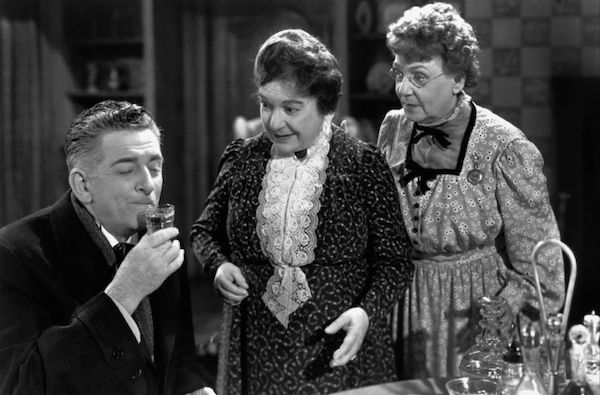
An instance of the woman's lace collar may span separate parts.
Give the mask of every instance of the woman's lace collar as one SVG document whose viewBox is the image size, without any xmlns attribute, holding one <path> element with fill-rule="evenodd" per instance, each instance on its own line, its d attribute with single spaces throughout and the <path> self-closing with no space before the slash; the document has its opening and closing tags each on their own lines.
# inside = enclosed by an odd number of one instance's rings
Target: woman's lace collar
<svg viewBox="0 0 600 395">
<path fill-rule="evenodd" d="M 268 162 L 259 197 L 259 205 L 256 212 L 257 224 L 257 233 L 261 243 L 262 252 L 268 257 L 274 268 L 274 273 L 268 281 L 266 290 L 262 298 L 269 309 L 282 324 L 287 327 L 290 315 L 312 296 L 304 273 L 300 267 L 312 263 L 314 259 L 314 251 L 317 245 L 316 230 L 318 223 L 317 215 L 320 209 L 320 197 L 326 177 L 326 172 L 331 135 L 331 115 L 324 118 L 322 129 L 313 146 L 309 147 L 305 157 L 300 160 L 293 154 L 281 154 L 273 144 L 271 151 L 272 158 Z"/>
</svg>

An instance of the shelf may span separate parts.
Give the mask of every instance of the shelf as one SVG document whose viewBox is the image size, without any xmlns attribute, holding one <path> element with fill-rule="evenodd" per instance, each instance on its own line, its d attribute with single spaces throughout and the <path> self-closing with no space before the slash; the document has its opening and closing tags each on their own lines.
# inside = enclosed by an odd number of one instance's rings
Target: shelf
<svg viewBox="0 0 600 395">
<path fill-rule="evenodd" d="M 347 78 L 347 84 L 348 111 L 358 122 L 366 141 L 377 141 L 377 131 L 387 112 L 393 109 L 400 108 L 400 103 L 393 90 L 393 81 L 387 76 L 387 72 L 394 59 L 386 45 L 386 33 L 381 31 L 377 30 L 378 6 L 378 1 L 364 0 L 353 0 L 348 3 L 347 36 L 348 40 L 347 61 L 348 65 Z M 357 24 L 357 14 L 359 6 L 364 7 L 364 3 L 368 5 L 374 21 L 367 29 L 361 29 Z"/>
<path fill-rule="evenodd" d="M 148 28 L 151 24 L 151 0 L 64 0 L 65 37 L 67 54 L 66 59 L 71 72 L 71 84 L 67 88 L 67 96 L 76 113 L 84 108 L 106 99 L 123 100 L 147 106 L 153 103 L 150 77 L 152 73 L 150 64 Z"/>
</svg>

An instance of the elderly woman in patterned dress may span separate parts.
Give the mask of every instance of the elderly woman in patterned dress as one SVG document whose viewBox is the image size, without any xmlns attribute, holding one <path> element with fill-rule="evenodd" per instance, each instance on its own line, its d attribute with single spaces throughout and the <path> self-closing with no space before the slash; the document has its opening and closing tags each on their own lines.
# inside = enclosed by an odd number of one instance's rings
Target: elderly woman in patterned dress
<svg viewBox="0 0 600 395">
<path fill-rule="evenodd" d="M 301 30 L 285 30 L 270 36 L 257 53 L 254 72 L 264 133 L 252 138 L 232 142 L 223 153 L 218 177 L 202 214 L 193 226 L 191 240 L 196 255 L 213 278 L 215 286 L 226 302 L 226 316 L 217 387 L 219 394 L 321 394 L 395 380 L 394 355 L 386 316 L 410 284 L 414 270 L 409 258 L 409 244 L 401 218 L 399 202 L 392 175 L 383 157 L 376 149 L 351 136 L 331 123 L 341 90 L 342 77 L 336 58 L 316 38 Z"/>
<path fill-rule="evenodd" d="M 450 4 L 436 3 L 409 9 L 387 29 L 387 45 L 394 57 L 390 73 L 395 81 L 395 91 L 403 108 L 387 114 L 380 128 L 378 144 L 392 169 L 400 197 L 403 217 L 413 247 L 414 279 L 405 301 L 400 347 L 405 377 L 457 376 L 462 352 L 473 344 L 478 331 L 478 299 L 484 295 L 498 295 L 505 298 L 514 315 L 524 304 L 535 304 L 535 298 L 529 256 L 535 244 L 540 240 L 560 237 L 549 201 L 541 154 L 519 129 L 489 110 L 476 105 L 463 89 L 475 86 L 479 73 L 477 40 L 471 27 Z M 549 310 L 556 311 L 561 307 L 564 295 L 563 265 L 560 250 L 549 248 L 540 258 L 540 276 Z"/>
</svg>

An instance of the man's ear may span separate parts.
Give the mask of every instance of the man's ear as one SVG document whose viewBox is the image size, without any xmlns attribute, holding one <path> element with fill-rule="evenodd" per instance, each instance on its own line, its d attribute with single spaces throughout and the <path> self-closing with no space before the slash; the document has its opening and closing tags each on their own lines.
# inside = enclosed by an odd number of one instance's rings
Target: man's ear
<svg viewBox="0 0 600 395">
<path fill-rule="evenodd" d="M 454 80 L 453 93 L 456 94 L 460 93 L 464 88 L 465 84 L 465 80 L 466 80 L 464 75 L 455 75 Z"/>
<path fill-rule="evenodd" d="M 89 180 L 88 174 L 83 170 L 79 168 L 74 168 L 70 171 L 68 180 L 71 188 L 78 200 L 84 204 L 92 203 L 92 197 L 87 184 Z"/>
</svg>

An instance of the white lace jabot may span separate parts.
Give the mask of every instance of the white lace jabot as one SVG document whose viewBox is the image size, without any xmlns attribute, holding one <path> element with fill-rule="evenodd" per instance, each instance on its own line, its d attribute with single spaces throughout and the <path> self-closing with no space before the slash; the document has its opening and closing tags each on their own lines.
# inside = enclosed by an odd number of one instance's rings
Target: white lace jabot
<svg viewBox="0 0 600 395">
<path fill-rule="evenodd" d="M 328 154 L 330 146 L 332 116 L 326 116 L 321 131 L 303 159 L 298 159 L 294 154 L 282 155 L 273 144 L 271 151 L 271 158 L 268 162 L 259 197 L 259 205 L 256 211 L 258 236 L 261 242 L 262 251 L 269 259 L 274 268 L 274 273 L 267 283 L 267 288 L 262 298 L 269 309 L 282 324 L 287 328 L 290 315 L 312 296 L 305 274 L 300 267 L 312 263 L 317 242 L 315 232 L 318 222 L 317 214 L 320 209 L 320 197 L 326 177 L 325 172 L 328 165 Z"/>
</svg>

